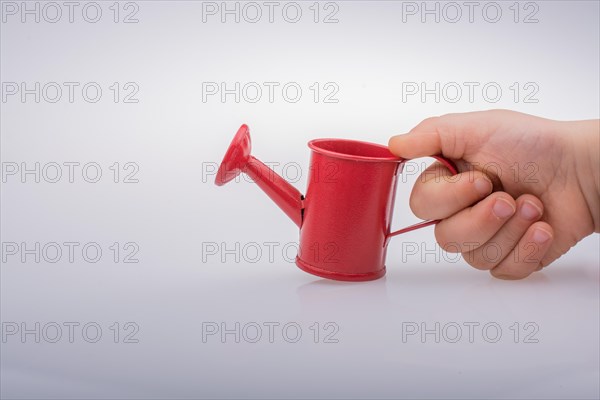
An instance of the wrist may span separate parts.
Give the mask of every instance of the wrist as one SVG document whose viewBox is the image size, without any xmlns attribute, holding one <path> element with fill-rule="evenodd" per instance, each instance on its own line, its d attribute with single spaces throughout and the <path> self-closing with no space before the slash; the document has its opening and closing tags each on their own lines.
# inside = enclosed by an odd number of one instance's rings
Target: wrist
<svg viewBox="0 0 600 400">
<path fill-rule="evenodd" d="M 593 220 L 595 232 L 600 232 L 600 120 L 587 120 L 581 121 L 570 122 L 568 134 L 572 140 L 575 152 L 575 168 L 578 182 L 586 201 Z"/>
</svg>

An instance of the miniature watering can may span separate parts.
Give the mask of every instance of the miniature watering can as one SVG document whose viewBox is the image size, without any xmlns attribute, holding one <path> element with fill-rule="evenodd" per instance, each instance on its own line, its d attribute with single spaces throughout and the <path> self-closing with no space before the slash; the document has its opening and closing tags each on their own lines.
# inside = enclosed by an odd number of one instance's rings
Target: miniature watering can
<svg viewBox="0 0 600 400">
<path fill-rule="evenodd" d="M 367 281 L 383 277 L 386 271 L 385 262 L 387 247 L 390 237 L 437 223 L 439 221 L 425 221 L 394 232 L 390 231 L 397 179 L 406 160 L 392 155 L 386 146 L 359 141 L 343 139 L 317 139 L 309 141 L 308 146 L 312 150 L 306 197 L 259 160 L 251 155 L 251 144 L 248 125 L 242 125 L 231 142 L 217 173 L 215 183 L 220 186 L 230 181 L 242 172 L 246 173 L 284 212 L 300 229 L 299 253 L 295 260 L 298 267 L 307 272 L 324 278 L 347 281 Z M 452 162 L 440 156 L 433 156 L 456 174 L 456 168 Z"/>
</svg>

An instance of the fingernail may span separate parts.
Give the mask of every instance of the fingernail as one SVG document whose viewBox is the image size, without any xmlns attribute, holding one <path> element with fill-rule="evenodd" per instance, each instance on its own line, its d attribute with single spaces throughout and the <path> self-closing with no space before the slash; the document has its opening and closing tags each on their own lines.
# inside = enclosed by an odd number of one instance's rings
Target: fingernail
<svg viewBox="0 0 600 400">
<path fill-rule="evenodd" d="M 491 193 L 492 191 L 492 184 L 490 180 L 486 178 L 481 177 L 479 178 L 478 178 L 474 181 L 474 185 L 476 189 L 480 195 L 485 196 Z"/>
<path fill-rule="evenodd" d="M 516 277 L 511 275 L 503 274 L 499 274 L 496 273 L 492 274 L 495 278 L 503 280 L 514 280 L 519 279 Z"/>
<path fill-rule="evenodd" d="M 507 218 L 514 214 L 515 210 L 514 206 L 504 199 L 498 198 L 495 202 L 493 208 L 493 212 L 495 216 L 502 219 Z"/>
<path fill-rule="evenodd" d="M 539 228 L 536 228 L 534 232 L 532 238 L 533 241 L 539 244 L 542 244 L 546 242 L 551 239 L 552 236 L 551 233 L 543 229 Z"/>
<path fill-rule="evenodd" d="M 522 206 L 520 212 L 523 217 L 528 220 L 534 220 L 538 219 L 541 215 L 542 214 L 542 210 L 536 205 L 531 202 L 527 201 L 525 201 Z"/>
</svg>

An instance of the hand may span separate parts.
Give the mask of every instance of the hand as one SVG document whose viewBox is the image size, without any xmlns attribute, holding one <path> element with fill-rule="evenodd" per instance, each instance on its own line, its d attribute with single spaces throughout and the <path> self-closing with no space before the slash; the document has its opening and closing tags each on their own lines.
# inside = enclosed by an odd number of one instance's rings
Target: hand
<svg viewBox="0 0 600 400">
<path fill-rule="evenodd" d="M 566 252 L 580 240 L 593 232 L 600 232 L 600 121 L 559 122 L 505 110 L 489 111 L 447 115 L 426 119 L 406 134 L 392 137 L 389 142 L 390 152 L 407 159 L 440 154 L 455 161 L 460 173 L 453 177 L 447 169 L 437 162 L 421 174 L 412 192 L 410 204 L 414 214 L 423 219 L 442 219 L 435 227 L 435 238 L 443 249 L 452 252 L 461 252 L 465 260 L 475 268 L 490 271 L 494 277 L 506 279 L 521 279 L 548 265 Z"/>
</svg>

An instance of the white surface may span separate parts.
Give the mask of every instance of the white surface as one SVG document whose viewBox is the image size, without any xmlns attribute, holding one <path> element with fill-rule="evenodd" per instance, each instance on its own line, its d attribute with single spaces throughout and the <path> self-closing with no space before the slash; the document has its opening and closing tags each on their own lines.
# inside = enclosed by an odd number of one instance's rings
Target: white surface
<svg viewBox="0 0 600 400">
<path fill-rule="evenodd" d="M 390 135 L 408 130 L 426 116 L 491 108 L 507 108 L 558 119 L 598 118 L 598 2 L 539 2 L 539 24 L 514 24 L 508 16 L 499 23 L 419 23 L 417 18 L 401 23 L 401 2 L 339 2 L 338 24 L 312 24 L 309 3 L 301 3 L 306 16 L 298 23 L 202 23 L 201 2 L 139 2 L 138 24 L 113 24 L 108 3 L 101 3 L 106 15 L 99 23 L 19 23 L 10 18 L 1 28 L 1 81 L 100 82 L 106 93 L 99 103 L 2 102 L 2 162 L 98 162 L 104 170 L 101 182 L 22 183 L 13 179 L 2 185 L 2 242 L 99 242 L 104 252 L 100 262 L 22 262 L 14 256 L 1 265 L 1 321 L 29 324 L 98 322 L 104 333 L 99 343 L 88 343 L 78 334 L 72 344 L 64 337 L 56 343 L 11 335 L 1 346 L 1 394 L 3 398 L 599 398 L 599 237 L 589 237 L 543 272 L 517 283 L 496 280 L 436 248 L 431 227 L 393 239 L 388 254 L 388 273 L 385 279 L 366 283 L 343 283 L 322 280 L 299 271 L 280 249 L 297 241 L 297 229 L 253 184 L 244 181 L 221 188 L 202 178 L 202 171 L 219 161 L 237 127 L 245 121 L 252 129 L 254 154 L 265 161 L 300 164 L 303 173 L 295 186 L 304 191 L 309 139 L 326 136 L 354 138 L 385 143 Z M 507 93 L 499 102 L 401 102 L 401 82 L 498 81 L 506 91 L 512 82 L 537 82 L 539 103 L 515 103 Z M 202 102 L 202 82 L 298 82 L 307 91 L 299 103 Z M 257 344 L 210 336 L 203 344 L 202 327 L 206 323 L 299 323 L 304 334 L 298 343 L 289 343 L 278 333 L 271 344 L 265 335 Z M 410 323 L 463 327 L 463 338 L 457 342 L 402 335 Z M 203 242 L 250 249 L 256 242 L 263 253 L 259 259 L 207 256 L 203 263 Z M 337 104 L 313 103 L 308 87 L 314 82 L 336 82 L 340 89 Z M 112 103 L 111 82 L 136 82 L 140 89 L 137 104 Z M 138 184 L 113 183 L 109 166 L 116 161 L 139 164 Z M 394 227 L 415 222 L 406 205 L 415 174 L 399 189 Z M 138 264 L 113 263 L 110 244 L 138 243 Z M 488 343 L 478 328 L 471 344 L 464 323 L 499 324 L 503 334 L 497 343 Z M 137 323 L 139 343 L 113 343 L 112 323 Z M 339 326 L 338 343 L 323 343 L 323 327 L 329 321 Z M 434 252 L 409 256 L 402 249 L 410 241 Z M 524 323 L 537 325 L 536 343 L 524 343 Z M 322 334 L 316 344 L 310 326 L 319 321 Z M 265 242 L 279 243 L 271 260 Z M 511 326 L 518 321 L 521 334 L 516 344 Z"/>
</svg>

